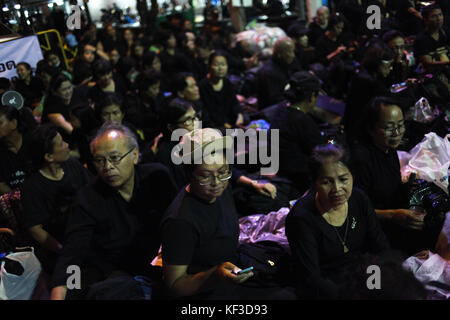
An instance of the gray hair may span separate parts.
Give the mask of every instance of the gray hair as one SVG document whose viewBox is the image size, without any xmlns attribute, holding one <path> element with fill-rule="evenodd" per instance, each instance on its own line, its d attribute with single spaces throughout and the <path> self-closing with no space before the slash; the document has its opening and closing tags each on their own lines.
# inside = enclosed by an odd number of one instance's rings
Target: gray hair
<svg viewBox="0 0 450 320">
<path fill-rule="evenodd" d="M 126 139 L 126 142 L 129 148 L 138 148 L 138 143 L 136 137 L 136 136 L 128 127 L 121 124 L 117 124 L 109 122 L 105 122 L 99 129 L 91 140 L 90 145 L 90 150 L 93 155 L 93 153 L 94 145 L 95 141 L 106 134 L 111 131 L 118 131 L 124 135 Z"/>
</svg>

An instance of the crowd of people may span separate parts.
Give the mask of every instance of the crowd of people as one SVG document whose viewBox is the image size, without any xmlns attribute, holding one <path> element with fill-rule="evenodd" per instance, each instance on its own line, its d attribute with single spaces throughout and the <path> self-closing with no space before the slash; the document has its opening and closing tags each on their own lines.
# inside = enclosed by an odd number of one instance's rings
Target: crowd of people
<svg viewBox="0 0 450 320">
<path fill-rule="evenodd" d="M 17 224 L 14 229 L 22 244 L 33 246 L 42 266 L 50 299 L 101 299 L 106 289 L 118 290 L 139 275 L 151 279 L 154 299 L 355 299 L 359 298 L 426 299 L 426 291 L 412 275 L 398 267 L 405 258 L 426 250 L 436 253 L 436 243 L 444 236 L 438 232 L 424 233 L 424 213 L 409 208 L 408 185 L 402 182 L 397 150 L 409 150 L 431 130 L 444 137 L 448 130 L 445 114 L 450 103 L 450 41 L 449 8 L 444 0 L 420 9 L 414 1 L 344 0 L 319 8 L 312 23 L 295 20 L 285 27 L 286 36 L 278 39 L 270 52 L 259 52 L 247 41 L 235 42 L 235 32 L 224 24 L 197 30 L 182 20 L 164 22 L 151 35 L 131 29 L 119 30 L 107 22 L 101 31 L 92 24 L 77 32 L 78 54 L 67 69 L 58 51 L 47 51 L 34 72 L 27 62 L 17 64 L 17 80 L 0 79 L 0 93 L 14 89 L 24 96 L 24 107 L 0 106 L 0 194 L 3 202 L 19 189 L 21 208 L 16 210 Z M 261 285 L 259 270 L 238 273 L 246 268 L 239 245 L 239 217 L 251 214 L 264 214 L 289 206 L 290 200 L 296 200 L 286 219 L 286 236 L 289 243 L 289 281 L 280 281 L 270 286 Z M 259 166 L 232 164 L 224 155 L 234 144 L 226 129 L 249 129 L 253 120 L 263 119 L 279 132 L 278 150 L 279 171 L 267 176 L 258 175 Z M 360 264 L 376 261 L 391 273 L 377 293 L 349 290 L 365 269 Z M 432 122 L 419 125 L 407 116 L 422 95 L 442 114 Z M 381 7 L 381 29 L 368 30 L 363 12 L 371 3 Z M 67 288 L 69 266 L 81 266 L 82 288 Z M 342 115 L 317 104 L 323 96 L 343 102 Z M 11 217 L 1 216 L 0 227 L 12 228 Z M 149 264 L 159 254 L 163 265 Z M 184 129 L 182 137 L 172 138 L 174 131 Z M 131 296 L 130 292 L 117 292 L 119 298 Z M 185 164 L 175 164 L 174 157 L 179 157 Z M 403 285 L 410 290 L 399 291 L 394 288 Z M 442 252 L 443 258 L 450 259 L 450 253 Z M 184 152 L 174 155 L 175 146 Z M 398 84 L 402 90 L 391 90 Z"/>
</svg>

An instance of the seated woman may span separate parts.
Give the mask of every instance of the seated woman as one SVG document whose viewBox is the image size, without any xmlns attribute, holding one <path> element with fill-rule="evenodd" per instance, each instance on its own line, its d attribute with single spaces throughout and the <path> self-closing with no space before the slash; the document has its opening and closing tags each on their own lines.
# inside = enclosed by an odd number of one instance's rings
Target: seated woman
<svg viewBox="0 0 450 320">
<path fill-rule="evenodd" d="M 291 77 L 289 83 L 291 88 L 285 94 L 288 100 L 280 104 L 275 113 L 271 122 L 271 129 L 275 129 L 279 130 L 279 150 L 280 166 L 278 175 L 286 178 L 290 180 L 301 195 L 310 187 L 309 179 L 308 158 L 315 146 L 326 143 L 326 139 L 321 134 L 319 127 L 310 114 L 316 105 L 320 88 L 320 82 L 317 77 L 307 72 L 296 72 Z"/>
<path fill-rule="evenodd" d="M 45 87 L 41 79 L 32 75 L 32 70 L 30 65 L 26 62 L 20 62 L 17 66 L 17 74 L 19 79 L 14 83 L 15 90 L 22 94 L 25 100 L 24 105 L 33 109 L 37 106 L 45 91 Z"/>
<path fill-rule="evenodd" d="M 410 255 L 425 249 L 426 244 L 420 236 L 424 215 L 409 209 L 407 184 L 402 184 L 399 158 L 396 150 L 399 146 L 405 132 L 405 124 L 402 110 L 394 99 L 383 97 L 377 97 L 370 102 L 365 123 L 366 129 L 366 136 L 361 142 L 352 148 L 352 170 L 355 176 L 355 185 L 364 190 L 373 203 L 378 217 L 389 240 L 394 248 L 403 250 Z"/>
<path fill-rule="evenodd" d="M 66 140 L 68 136 L 72 133 L 73 128 L 70 122 L 70 109 L 74 106 L 80 104 L 85 103 L 86 99 L 81 92 L 76 89 L 74 89 L 71 81 L 66 75 L 59 73 L 53 77 L 50 83 L 50 92 L 44 103 L 43 114 L 42 112 L 41 123 L 51 123 L 57 127 Z"/>
<path fill-rule="evenodd" d="M 189 185 L 182 189 L 167 211 L 161 222 L 163 271 L 166 286 L 174 297 L 185 297 L 201 299 L 252 299 L 276 298 L 277 294 L 274 289 L 265 288 L 261 289 L 247 287 L 240 285 L 254 275 L 251 271 L 240 274 L 236 274 L 240 269 L 237 265 L 237 252 L 239 233 L 238 218 L 231 190 L 228 181 L 232 175 L 223 150 L 232 148 L 232 138 L 228 136 L 223 137 L 217 130 L 207 128 L 195 130 L 184 135 L 174 156 L 188 167 Z"/>
<path fill-rule="evenodd" d="M 362 190 L 353 187 L 353 177 L 348 166 L 348 158 L 342 147 L 331 144 L 318 146 L 314 150 L 311 158 L 310 167 L 313 184 L 308 194 L 297 202 L 289 213 L 286 219 L 286 233 L 293 256 L 298 266 L 299 283 L 298 288 L 300 295 L 310 298 L 322 298 L 335 299 L 341 296 L 339 278 L 344 269 L 356 256 L 367 252 L 376 253 L 389 249 L 389 245 L 376 217 L 375 213 L 370 201 Z"/>
<path fill-rule="evenodd" d="M 236 93 L 231 82 L 227 79 L 228 65 L 226 54 L 217 50 L 209 57 L 209 72 L 206 78 L 199 83 L 200 96 L 204 105 L 207 110 L 213 126 L 217 128 L 229 128 L 242 126 L 244 122 L 243 112 L 236 97 Z"/>
<path fill-rule="evenodd" d="M 25 108 L 18 110 L 14 107 L 1 105 L 0 110 L 0 195 L 7 193 L 16 188 L 20 188 L 25 180 L 25 177 L 31 173 L 32 169 L 30 150 L 30 133 L 36 125 L 36 123 L 29 109 Z"/>
</svg>

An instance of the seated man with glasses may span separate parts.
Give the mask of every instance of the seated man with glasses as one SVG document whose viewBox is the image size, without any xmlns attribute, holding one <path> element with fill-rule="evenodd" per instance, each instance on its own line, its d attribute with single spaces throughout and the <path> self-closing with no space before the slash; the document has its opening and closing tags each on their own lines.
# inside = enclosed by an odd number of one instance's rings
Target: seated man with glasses
<svg viewBox="0 0 450 320">
<path fill-rule="evenodd" d="M 253 276 L 252 271 L 237 274 L 244 266 L 238 267 L 238 249 L 239 231 L 238 217 L 229 183 L 232 174 L 224 150 L 232 150 L 232 138 L 228 136 L 223 137 L 218 130 L 209 128 L 197 129 L 185 134 L 181 141 L 173 151 L 174 159 L 186 166 L 190 183 L 180 192 L 165 214 L 161 225 L 163 270 L 164 280 L 170 295 L 176 298 L 183 297 L 198 299 L 277 299 L 279 293 L 278 288 L 252 288 L 241 285 Z"/>
<path fill-rule="evenodd" d="M 152 269 L 150 263 L 157 254 L 160 243 L 158 228 L 163 214 L 175 196 L 175 188 L 166 169 L 157 164 L 138 165 L 139 150 L 135 137 L 127 127 L 108 123 L 102 126 L 90 145 L 94 164 L 98 172 L 98 177 L 94 183 L 80 190 L 67 224 L 64 247 L 53 276 L 52 299 L 65 299 L 79 299 L 84 297 L 90 285 L 120 275 L 145 275 L 157 281 L 157 270 Z M 81 267 L 81 290 L 67 288 L 68 277 L 67 268 L 72 265 Z"/>
<path fill-rule="evenodd" d="M 402 183 L 399 159 L 397 153 L 397 149 L 401 143 L 405 130 L 405 125 L 402 110 L 394 99 L 383 97 L 376 97 L 370 103 L 365 124 L 367 129 L 366 138 L 352 149 L 353 170 L 356 186 L 364 190 L 372 202 L 377 215 L 388 238 L 394 248 L 412 254 L 424 249 L 419 247 L 423 245 L 417 236 L 423 226 L 423 214 L 409 209 L 409 202 L 407 185 Z"/>
</svg>

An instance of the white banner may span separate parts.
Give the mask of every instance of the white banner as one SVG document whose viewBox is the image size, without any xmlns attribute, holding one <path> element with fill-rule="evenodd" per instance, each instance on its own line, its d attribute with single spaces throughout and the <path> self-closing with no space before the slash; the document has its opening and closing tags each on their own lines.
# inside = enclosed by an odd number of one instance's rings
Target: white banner
<svg viewBox="0 0 450 320">
<path fill-rule="evenodd" d="M 43 56 L 37 36 L 29 36 L 27 37 L 19 38 L 17 39 L 0 43 L 0 77 L 4 77 L 11 79 L 17 76 L 16 68 L 18 63 L 23 62 L 29 63 L 34 72 L 37 62 L 43 59 Z"/>
</svg>

